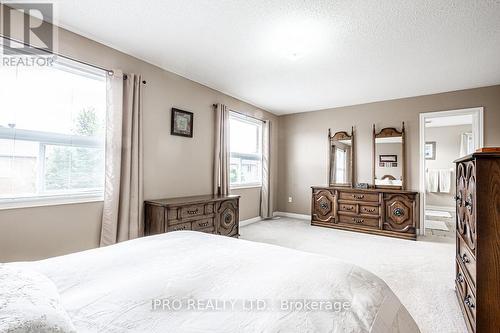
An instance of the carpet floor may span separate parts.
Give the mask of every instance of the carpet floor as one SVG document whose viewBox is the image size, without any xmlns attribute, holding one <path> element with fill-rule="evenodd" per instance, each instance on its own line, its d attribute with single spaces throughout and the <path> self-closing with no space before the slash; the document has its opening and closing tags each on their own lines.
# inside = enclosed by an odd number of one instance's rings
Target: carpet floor
<svg viewBox="0 0 500 333">
<path fill-rule="evenodd" d="M 327 255 L 360 266 L 382 278 L 396 294 L 416 321 L 422 333 L 464 333 L 466 329 L 454 291 L 455 266 L 454 262 L 455 250 L 454 239 L 432 236 L 420 237 L 418 242 L 312 226 L 309 221 L 282 217 L 277 219 L 261 221 L 240 228 L 241 239 L 272 244 L 309 252 Z"/>
</svg>

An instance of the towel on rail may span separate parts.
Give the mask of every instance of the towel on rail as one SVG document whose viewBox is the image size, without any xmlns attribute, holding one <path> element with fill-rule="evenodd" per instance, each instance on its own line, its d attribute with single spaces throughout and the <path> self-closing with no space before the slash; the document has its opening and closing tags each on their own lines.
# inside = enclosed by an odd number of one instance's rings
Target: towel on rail
<svg viewBox="0 0 500 333">
<path fill-rule="evenodd" d="M 450 193 L 451 187 L 451 179 L 452 173 L 451 169 L 445 169 L 443 170 L 439 170 L 439 191 L 443 193 Z"/>
<path fill-rule="evenodd" d="M 438 191 L 439 172 L 440 171 L 431 169 L 426 171 L 426 191 L 429 192 L 438 192 Z"/>
</svg>

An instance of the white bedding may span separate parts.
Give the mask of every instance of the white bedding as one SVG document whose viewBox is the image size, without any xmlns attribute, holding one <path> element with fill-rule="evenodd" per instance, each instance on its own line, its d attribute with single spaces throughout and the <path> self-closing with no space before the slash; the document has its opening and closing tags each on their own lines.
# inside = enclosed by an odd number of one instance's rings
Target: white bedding
<svg viewBox="0 0 500 333">
<path fill-rule="evenodd" d="M 61 295 L 62 303 L 79 332 L 260 332 L 397 332 L 410 333 L 419 332 L 418 327 L 404 307 L 385 283 L 374 275 L 358 267 L 327 257 L 259 243 L 188 231 L 180 231 L 128 241 L 116 245 L 30 263 L 16 263 L 44 273 L 55 283 Z M 316 300 L 324 304 L 347 304 L 351 307 L 341 311 L 315 311 L 299 311 L 300 301 L 295 311 L 280 308 L 281 301 L 292 300 Z M 245 300 L 259 300 L 258 304 L 268 308 L 259 311 Z M 182 302 L 184 307 L 179 311 L 172 310 Z M 210 304 L 220 308 L 210 311 Z"/>
</svg>

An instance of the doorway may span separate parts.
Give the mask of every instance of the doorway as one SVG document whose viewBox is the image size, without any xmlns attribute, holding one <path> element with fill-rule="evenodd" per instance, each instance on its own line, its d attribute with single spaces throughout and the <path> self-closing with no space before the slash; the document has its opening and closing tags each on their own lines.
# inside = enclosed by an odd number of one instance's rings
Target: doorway
<svg viewBox="0 0 500 333">
<path fill-rule="evenodd" d="M 478 108 L 422 113 L 420 115 L 420 152 L 419 156 L 420 164 L 419 170 L 421 201 L 419 234 L 440 237 L 455 242 L 455 167 L 453 161 L 469 154 L 483 146 L 483 107 Z"/>
</svg>

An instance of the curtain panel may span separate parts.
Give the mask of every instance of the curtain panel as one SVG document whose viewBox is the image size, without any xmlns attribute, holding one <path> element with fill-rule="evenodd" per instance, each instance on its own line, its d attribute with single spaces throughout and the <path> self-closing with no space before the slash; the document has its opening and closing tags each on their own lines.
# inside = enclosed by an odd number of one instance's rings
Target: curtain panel
<svg viewBox="0 0 500 333">
<path fill-rule="evenodd" d="M 104 246 L 139 237 L 143 235 L 143 153 L 142 112 L 142 79 L 140 75 L 130 74 L 125 75 L 120 71 L 115 71 L 113 75 L 107 77 L 107 112 L 105 181 L 104 204 L 100 245 Z"/>
<path fill-rule="evenodd" d="M 260 213 L 261 217 L 265 219 L 273 218 L 272 196 L 271 187 L 271 133 L 272 125 L 270 120 L 263 121 L 262 140 L 262 185 L 261 190 Z"/>
<path fill-rule="evenodd" d="M 222 104 L 217 104 L 215 110 L 215 136 L 214 159 L 214 175 L 213 194 L 225 195 L 229 195 L 229 111 L 228 107 Z"/>
</svg>

